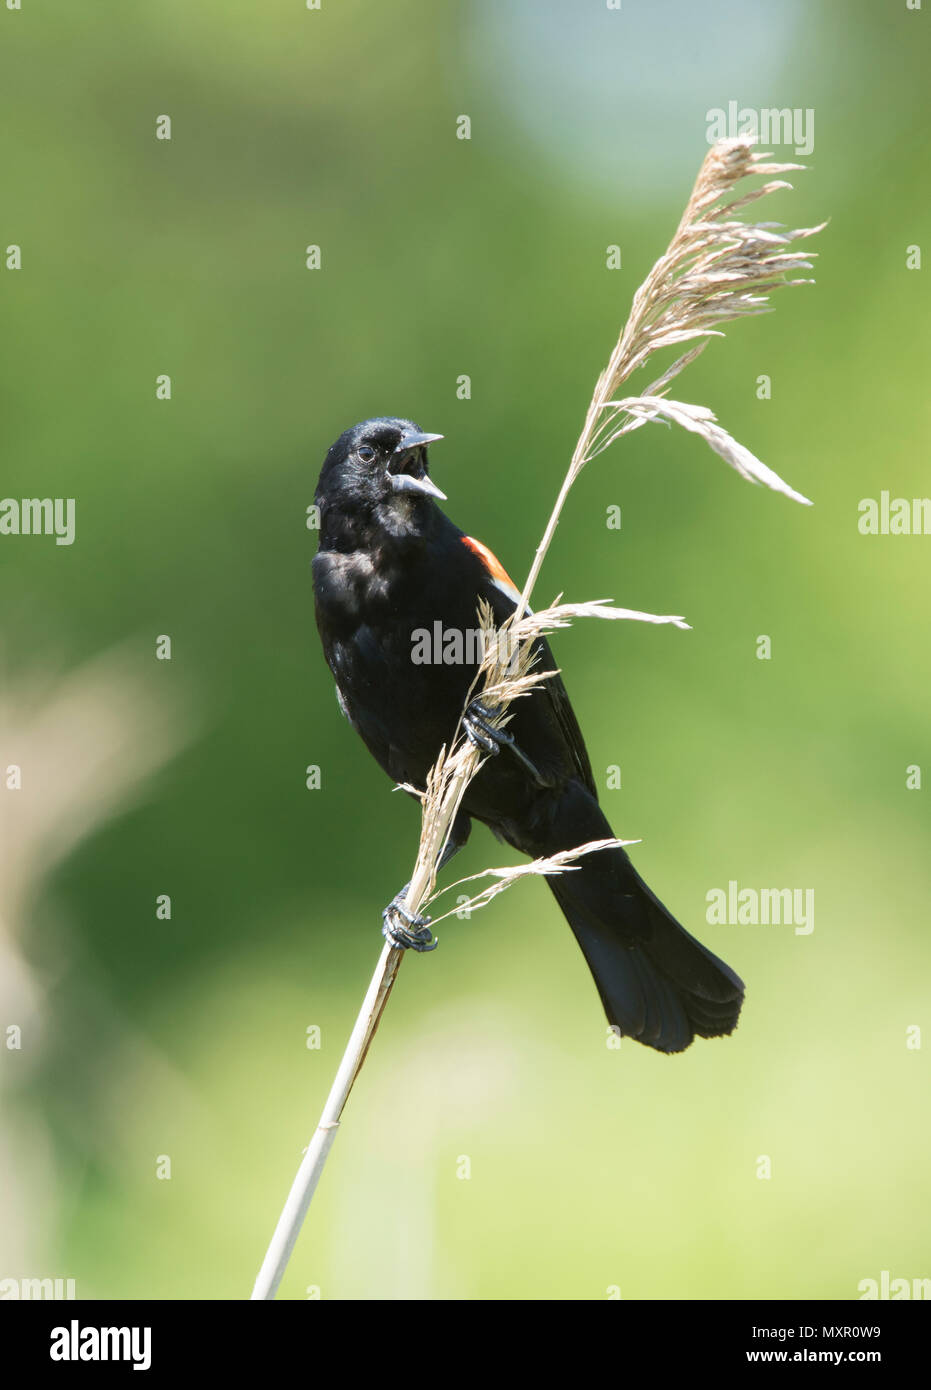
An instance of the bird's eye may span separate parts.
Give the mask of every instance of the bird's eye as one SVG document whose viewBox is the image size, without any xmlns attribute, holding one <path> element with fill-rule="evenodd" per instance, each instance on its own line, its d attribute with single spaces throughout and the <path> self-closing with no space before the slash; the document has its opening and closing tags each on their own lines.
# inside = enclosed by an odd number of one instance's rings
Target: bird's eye
<svg viewBox="0 0 931 1390">
<path fill-rule="evenodd" d="M 367 445 L 361 445 L 358 450 L 358 457 L 365 462 L 370 462 L 374 460 L 376 456 L 375 450 L 371 447 Z"/>
</svg>

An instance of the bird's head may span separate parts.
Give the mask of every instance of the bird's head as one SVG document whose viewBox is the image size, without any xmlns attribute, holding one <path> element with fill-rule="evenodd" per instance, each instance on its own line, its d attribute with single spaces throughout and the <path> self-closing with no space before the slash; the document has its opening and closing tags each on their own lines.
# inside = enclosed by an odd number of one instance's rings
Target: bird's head
<svg viewBox="0 0 931 1390">
<path fill-rule="evenodd" d="M 427 446 L 444 436 L 424 432 L 412 421 L 391 417 L 377 417 L 355 425 L 343 432 L 328 451 L 319 479 L 316 499 L 326 517 L 326 511 L 350 512 L 370 518 L 374 516 L 391 530 L 402 526 L 419 504 L 433 498 L 445 499 L 445 495 L 428 476 Z"/>
</svg>

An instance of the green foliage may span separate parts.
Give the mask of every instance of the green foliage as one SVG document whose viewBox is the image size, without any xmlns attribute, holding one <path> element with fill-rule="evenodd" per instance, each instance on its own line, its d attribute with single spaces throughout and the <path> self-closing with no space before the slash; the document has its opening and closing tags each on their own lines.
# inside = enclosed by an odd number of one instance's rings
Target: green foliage
<svg viewBox="0 0 931 1390">
<path fill-rule="evenodd" d="M 573 168 L 533 143 L 501 97 L 513 54 L 481 43 L 482 11 L 439 6 L 124 6 L 113 2 L 3 14 L 4 204 L 0 242 L 23 246 L 22 271 L 0 270 L 5 496 L 75 496 L 77 542 L 1 537 L 5 689 L 46 687 L 114 645 L 152 699 L 177 701 L 185 748 L 118 810 L 88 814 L 88 837 L 31 885 L 16 932 L 38 992 L 37 1049 L 3 1054 L 29 1271 L 75 1276 L 80 1296 L 239 1297 L 247 1294 L 377 957 L 381 908 L 406 878 L 417 842 L 417 807 L 391 789 L 340 717 L 314 629 L 305 515 L 325 448 L 349 422 L 386 411 L 445 434 L 431 461 L 453 517 L 524 579 L 594 384 L 641 278 L 670 236 L 705 150 L 702 111 L 680 127 L 666 187 L 608 189 L 586 162 L 582 128 Z M 904 269 L 931 207 L 918 141 L 928 116 L 921 18 L 864 5 L 822 8 L 790 73 L 820 121 L 815 156 L 767 214 L 798 226 L 832 217 L 818 241 L 817 286 L 775 297 L 775 314 L 734 326 L 676 385 L 682 399 L 709 404 L 732 433 L 815 502 L 805 509 L 740 481 L 695 438 L 650 425 L 586 469 L 571 498 L 536 592 L 685 615 L 695 631 L 584 623 L 554 642 L 597 771 L 620 765 L 623 788 L 603 793 L 617 835 L 643 837 L 634 861 L 674 912 L 748 981 L 737 1035 L 668 1060 L 629 1043 L 610 1051 L 588 971 L 543 884 L 521 884 L 472 922 L 448 922 L 436 955 L 407 961 L 290 1268 L 281 1296 L 526 1298 L 681 1297 L 855 1297 L 861 1278 L 927 1273 L 927 1050 L 906 1049 L 906 1027 L 926 1021 L 929 790 L 906 790 L 906 766 L 931 763 L 927 746 L 929 537 L 859 535 L 860 498 L 928 495 L 925 272 Z M 815 889 L 815 928 L 707 925 L 705 893 L 729 882 Z M 479 826 L 460 860 L 462 873 L 510 860 Z M 605 270 L 604 247 L 623 244 L 623 270 Z M 459 112 L 473 115 L 472 141 L 455 140 Z M 160 633 L 172 635 L 172 662 L 154 660 Z M 172 894 L 171 920 L 155 920 L 157 894 Z M 746 70 L 740 91 L 775 101 Z M 172 115 L 172 141 L 154 139 L 160 113 Z M 305 789 L 306 765 L 321 766 L 322 789 Z M 757 635 L 772 636 L 772 660 L 756 659 Z M 322 247 L 322 269 L 304 268 L 308 244 Z M 172 400 L 156 400 L 158 374 L 171 375 Z M 772 376 L 772 400 L 756 399 L 758 375 Z M 459 374 L 471 375 L 472 400 L 455 398 Z"/>
</svg>

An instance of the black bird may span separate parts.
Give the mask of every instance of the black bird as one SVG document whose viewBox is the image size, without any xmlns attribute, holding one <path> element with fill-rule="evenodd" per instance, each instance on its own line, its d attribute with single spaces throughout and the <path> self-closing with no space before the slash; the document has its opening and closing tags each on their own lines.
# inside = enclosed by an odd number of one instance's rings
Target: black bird
<svg viewBox="0 0 931 1390">
<path fill-rule="evenodd" d="M 312 570 L 317 624 L 342 710 L 388 776 L 422 790 L 442 745 L 452 742 L 475 671 L 474 663 L 414 660 L 422 634 L 475 632 L 479 597 L 487 599 L 499 624 L 513 612 L 520 594 L 490 550 L 458 529 L 436 505 L 445 496 L 428 476 L 427 445 L 440 438 L 403 419 L 380 416 L 348 428 L 328 450 L 314 499 L 320 510 L 320 539 Z M 681 1052 L 697 1036 L 726 1036 L 736 1026 L 745 988 L 735 973 L 683 929 L 638 875 L 622 848 L 593 852 L 571 873 L 546 879 L 590 966 L 610 1024 L 623 1034 L 665 1053 Z M 480 703 L 471 703 L 464 727 L 490 755 L 469 786 L 448 842 L 444 862 L 465 843 L 474 817 L 518 851 L 537 858 L 613 835 L 599 804 L 588 755 L 562 680 L 555 675 L 510 707 L 513 718 L 501 734 L 487 728 Z M 409 919 L 400 906 L 401 893 L 385 911 L 385 935 L 397 945 L 429 950 L 433 943 L 425 919 Z M 539 640 L 539 670 L 556 670 L 547 642 Z"/>
</svg>

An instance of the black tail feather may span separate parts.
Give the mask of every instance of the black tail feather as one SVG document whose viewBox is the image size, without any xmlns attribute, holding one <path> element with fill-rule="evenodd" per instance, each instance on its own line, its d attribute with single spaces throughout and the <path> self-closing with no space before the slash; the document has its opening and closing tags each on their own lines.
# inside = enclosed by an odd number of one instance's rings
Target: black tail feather
<svg viewBox="0 0 931 1390">
<path fill-rule="evenodd" d="M 737 1024 L 745 991 L 739 976 L 684 929 L 642 881 L 622 848 L 596 852 L 579 861 L 579 869 L 547 880 L 586 957 L 610 1023 L 623 1034 L 665 1053 L 676 1053 L 688 1047 L 695 1037 L 715 1037 L 730 1034 Z M 548 853 L 611 835 L 611 830 L 593 797 L 577 783 L 572 794 L 561 803 L 548 828 Z"/>
</svg>

